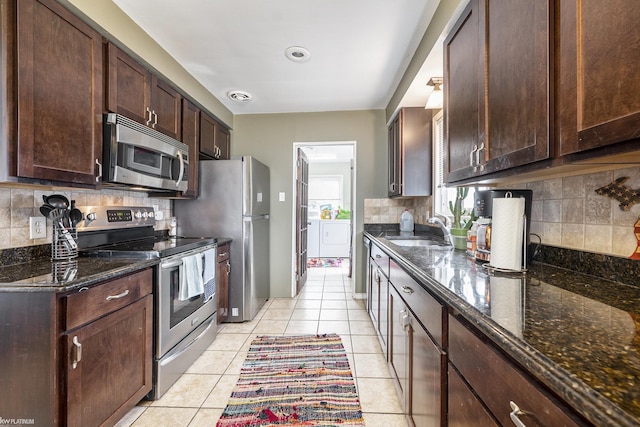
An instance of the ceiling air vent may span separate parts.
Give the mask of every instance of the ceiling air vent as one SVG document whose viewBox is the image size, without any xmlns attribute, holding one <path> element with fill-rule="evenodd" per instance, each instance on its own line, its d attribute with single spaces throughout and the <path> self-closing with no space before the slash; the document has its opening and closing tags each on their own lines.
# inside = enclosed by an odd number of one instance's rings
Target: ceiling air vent
<svg viewBox="0 0 640 427">
<path fill-rule="evenodd" d="M 237 90 L 233 90 L 228 92 L 227 95 L 231 100 L 241 103 L 248 102 L 252 99 L 252 97 L 249 93 L 242 91 Z"/>
</svg>

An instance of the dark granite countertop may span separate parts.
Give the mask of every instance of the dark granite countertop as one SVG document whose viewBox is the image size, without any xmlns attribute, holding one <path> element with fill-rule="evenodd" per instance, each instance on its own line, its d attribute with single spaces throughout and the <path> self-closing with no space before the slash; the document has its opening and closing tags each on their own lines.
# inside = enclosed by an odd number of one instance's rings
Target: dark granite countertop
<svg viewBox="0 0 640 427">
<path fill-rule="evenodd" d="M 439 248 L 397 246 L 389 237 L 397 236 L 398 232 L 387 232 L 370 229 L 364 233 L 435 296 L 459 313 L 541 382 L 576 409 L 581 414 L 598 426 L 640 426 L 640 288 L 575 272 L 546 264 L 534 262 L 525 275 L 490 274 L 482 265 L 467 257 L 463 251 Z"/>
<path fill-rule="evenodd" d="M 156 259 L 140 259 L 97 257 L 85 257 L 81 256 L 71 261 L 53 262 L 47 258 L 38 258 L 25 263 L 12 264 L 0 267 L 0 292 L 67 292 L 107 280 L 151 266 L 155 265 L 160 261 Z"/>
</svg>

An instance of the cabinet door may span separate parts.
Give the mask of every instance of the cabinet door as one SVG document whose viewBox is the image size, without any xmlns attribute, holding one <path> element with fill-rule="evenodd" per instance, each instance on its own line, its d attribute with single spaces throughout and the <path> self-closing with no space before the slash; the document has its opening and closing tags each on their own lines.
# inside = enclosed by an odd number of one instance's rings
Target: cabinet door
<svg viewBox="0 0 640 427">
<path fill-rule="evenodd" d="M 218 299 L 217 318 L 217 323 L 220 324 L 228 317 L 229 303 L 229 294 L 228 290 L 229 286 L 230 264 L 229 252 L 230 246 L 228 243 L 217 248 L 217 253 L 218 261 L 216 273 L 216 291 Z"/>
<path fill-rule="evenodd" d="M 552 101 L 550 94 L 551 83 L 550 46 L 553 24 L 548 0 L 535 1 L 525 0 L 486 0 L 485 42 L 486 74 L 487 130 L 484 152 L 480 141 L 480 162 L 478 166 L 480 174 L 495 172 L 549 158 L 550 154 L 550 117 L 549 106 Z"/>
<path fill-rule="evenodd" d="M 393 284 L 389 289 L 389 328 L 388 351 L 388 361 L 398 389 L 400 393 L 400 401 L 405 407 L 406 405 L 409 369 L 409 357 L 408 352 L 409 348 L 409 344 L 407 331 L 409 327 L 409 313 L 403 301 L 396 290 Z"/>
<path fill-rule="evenodd" d="M 182 114 L 181 141 L 187 145 L 189 149 L 189 163 L 187 172 L 188 180 L 188 187 L 186 191 L 182 193 L 182 197 L 194 198 L 198 197 L 199 147 L 200 142 L 199 127 L 200 109 L 186 99 L 182 99 Z"/>
<path fill-rule="evenodd" d="M 151 73 L 140 64 L 110 42 L 107 46 L 108 58 L 107 101 L 107 110 L 123 115 L 144 125 L 149 125 L 151 121 L 150 113 L 151 97 Z"/>
<path fill-rule="evenodd" d="M 409 382 L 410 386 L 409 397 L 409 416 L 415 427 L 446 426 L 445 410 L 446 384 L 444 373 L 446 372 L 446 357 L 433 342 L 430 337 L 412 315 L 408 328 L 409 344 Z"/>
<path fill-rule="evenodd" d="M 400 127 L 400 112 L 394 120 L 389 128 L 388 135 L 388 196 L 391 197 L 401 195 L 401 164 Z"/>
<path fill-rule="evenodd" d="M 65 361 L 67 384 L 67 426 L 83 426 L 107 424 L 114 424 L 151 390 L 152 372 L 152 294 L 136 302 L 80 328 L 66 333 L 64 339 L 66 344 Z"/>
<path fill-rule="evenodd" d="M 200 153 L 209 158 L 209 159 L 213 159 L 217 158 L 217 152 L 215 143 L 216 129 L 216 124 L 214 119 L 202 111 L 200 118 Z"/>
<path fill-rule="evenodd" d="M 482 35 L 481 29 L 485 20 L 484 3 L 479 0 L 471 0 L 469 4 L 445 40 L 444 45 L 444 66 L 445 104 L 444 108 L 445 120 L 445 180 L 449 183 L 474 175 L 475 154 L 480 145 L 485 142 L 484 77 L 483 49 L 479 40 Z"/>
<path fill-rule="evenodd" d="M 623 141 L 637 140 L 640 126 L 640 82 L 637 77 L 640 66 L 640 28 L 637 24 L 640 20 L 640 2 L 633 0 L 618 0 L 603 2 L 595 0 L 570 0 L 560 2 L 558 47 L 559 67 L 559 104 L 560 154 L 570 154 Z"/>
<path fill-rule="evenodd" d="M 467 386 L 452 365 L 449 365 L 448 374 L 448 408 L 447 425 L 450 427 L 498 427 L 499 425 L 493 418 L 478 398 Z"/>
<path fill-rule="evenodd" d="M 18 63 L 16 92 L 18 109 L 17 125 L 18 133 L 17 158 L 17 176 L 75 183 L 96 184 L 97 169 L 96 162 L 102 162 L 102 112 L 104 100 L 102 36 L 53 0 L 17 1 L 17 59 Z"/>
<path fill-rule="evenodd" d="M 230 159 L 230 131 L 218 123 L 216 123 L 215 130 L 215 145 L 219 150 L 219 159 Z"/>
<path fill-rule="evenodd" d="M 379 287 L 381 276 L 375 263 L 372 258 L 369 260 L 370 278 L 369 289 L 370 299 L 370 303 L 369 314 L 372 321 L 376 330 L 378 330 L 379 326 L 378 322 L 379 314 L 380 306 L 379 308 L 380 300 L 380 291 Z"/>
<path fill-rule="evenodd" d="M 153 117 L 152 127 L 162 133 L 176 139 L 180 139 L 181 109 L 181 97 L 177 90 L 172 87 L 166 82 L 152 75 L 151 105 Z"/>
</svg>

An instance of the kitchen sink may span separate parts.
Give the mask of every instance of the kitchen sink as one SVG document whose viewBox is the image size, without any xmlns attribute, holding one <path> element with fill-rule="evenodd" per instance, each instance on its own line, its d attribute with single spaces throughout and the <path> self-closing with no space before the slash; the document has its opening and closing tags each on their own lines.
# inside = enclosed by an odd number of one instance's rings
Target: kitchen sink
<svg viewBox="0 0 640 427">
<path fill-rule="evenodd" d="M 443 249 L 449 249 L 452 247 L 437 241 L 425 239 L 395 239 L 391 238 L 390 241 L 392 243 L 399 246 L 412 247 L 428 247 L 434 249 L 440 248 Z"/>
</svg>

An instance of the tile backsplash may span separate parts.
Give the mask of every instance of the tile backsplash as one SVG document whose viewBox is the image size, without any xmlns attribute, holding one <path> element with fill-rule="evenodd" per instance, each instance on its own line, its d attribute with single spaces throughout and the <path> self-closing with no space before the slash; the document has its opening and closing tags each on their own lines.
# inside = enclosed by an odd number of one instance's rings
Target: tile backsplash
<svg viewBox="0 0 640 427">
<path fill-rule="evenodd" d="M 595 190 L 610 183 L 620 177 L 630 177 L 623 185 L 635 190 L 640 190 L 640 167 L 628 168 L 538 181 L 507 187 L 513 189 L 531 189 L 533 193 L 531 232 L 539 235 L 544 244 L 554 246 L 605 254 L 628 257 L 634 253 L 638 245 L 634 232 L 634 225 L 640 216 L 640 204 L 635 204 L 627 211 L 621 210 L 616 200 L 597 194 Z M 365 223 L 371 224 L 382 223 L 398 223 L 401 212 L 407 207 L 414 216 L 415 222 L 424 224 L 432 208 L 431 197 L 410 199 L 365 199 Z"/>
<path fill-rule="evenodd" d="M 46 244 L 51 242 L 52 230 L 51 221 L 47 219 L 47 237 L 43 239 L 29 239 L 29 216 L 40 216 L 39 208 L 43 203 L 42 195 L 62 194 L 71 200 L 75 200 L 78 207 L 89 206 L 142 206 L 157 207 L 158 210 L 163 211 L 164 219 L 156 222 L 156 230 L 168 229 L 172 206 L 170 199 L 149 198 L 145 192 L 109 189 L 98 190 L 72 189 L 45 189 L 34 187 L 18 187 L 14 185 L 6 187 L 0 186 L 0 249 Z"/>
<path fill-rule="evenodd" d="M 364 200 L 364 222 L 367 224 L 386 224 L 399 223 L 401 215 L 405 208 L 408 208 L 409 212 L 413 215 L 415 224 L 425 224 L 432 210 L 432 197 L 415 197 L 413 198 L 399 198 L 367 199 Z"/>
<path fill-rule="evenodd" d="M 533 192 L 531 232 L 539 235 L 544 244 L 599 253 L 628 257 L 636 250 L 637 242 L 634 232 L 634 225 L 640 215 L 640 204 L 635 204 L 627 211 L 620 210 L 618 201 L 596 193 L 595 190 L 610 183 L 616 179 L 625 176 L 630 179 L 624 184 L 633 189 L 640 189 L 640 168 L 636 167 L 540 181 L 527 183 L 519 188 L 530 188 Z"/>
</svg>

